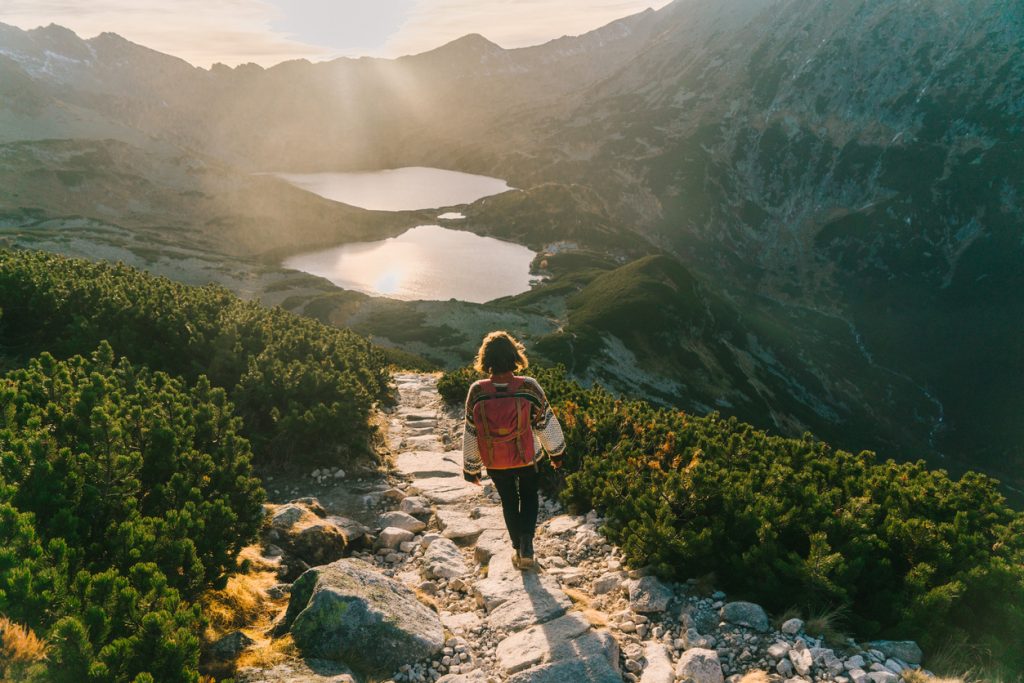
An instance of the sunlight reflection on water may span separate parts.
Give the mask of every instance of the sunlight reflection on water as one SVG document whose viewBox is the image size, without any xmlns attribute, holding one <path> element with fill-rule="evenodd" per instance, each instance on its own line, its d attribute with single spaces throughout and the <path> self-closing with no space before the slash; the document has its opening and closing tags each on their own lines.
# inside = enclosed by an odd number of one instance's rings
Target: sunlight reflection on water
<svg viewBox="0 0 1024 683">
<path fill-rule="evenodd" d="M 532 283 L 529 268 L 535 254 L 524 246 L 432 225 L 416 227 L 396 237 L 376 242 L 356 243 L 290 257 L 284 261 L 283 266 L 326 278 L 338 286 L 374 295 L 406 300 L 443 300 L 454 299 L 480 303 L 527 291 Z"/>
</svg>

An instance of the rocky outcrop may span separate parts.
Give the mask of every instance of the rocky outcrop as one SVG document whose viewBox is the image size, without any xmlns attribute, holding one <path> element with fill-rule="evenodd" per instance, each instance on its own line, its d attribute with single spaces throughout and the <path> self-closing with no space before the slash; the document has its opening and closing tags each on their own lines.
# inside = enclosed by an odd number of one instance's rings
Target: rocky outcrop
<svg viewBox="0 0 1024 683">
<path fill-rule="evenodd" d="M 309 570 L 293 586 L 287 613 L 277 632 L 291 632 L 297 646 L 307 656 L 343 662 L 357 671 L 378 676 L 389 675 L 408 661 L 435 655 L 444 647 L 444 632 L 437 615 L 417 600 L 410 589 L 380 573 L 364 562 L 352 559 L 342 559 L 331 564 Z"/>
<path fill-rule="evenodd" d="M 350 530 L 362 536 L 361 525 L 352 523 L 348 529 L 343 525 L 350 520 L 338 517 L 329 517 L 318 499 L 306 497 L 281 505 L 267 505 L 268 524 L 263 533 L 263 542 L 281 549 L 279 575 L 286 580 L 294 580 L 310 567 L 328 563 L 343 557 L 350 547 Z"/>
</svg>

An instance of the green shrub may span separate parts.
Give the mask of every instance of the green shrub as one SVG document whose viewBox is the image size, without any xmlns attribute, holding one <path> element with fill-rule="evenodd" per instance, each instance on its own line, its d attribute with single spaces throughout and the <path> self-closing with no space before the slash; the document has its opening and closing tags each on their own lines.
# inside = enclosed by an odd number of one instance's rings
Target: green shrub
<svg viewBox="0 0 1024 683">
<path fill-rule="evenodd" d="M 76 356 L 62 363 L 46 353 L 0 381 L 0 612 L 42 634 L 53 646 L 42 679 L 79 683 L 86 681 L 130 682 L 147 671 L 157 681 L 196 681 L 202 618 L 198 607 L 190 604 L 201 591 L 222 581 L 234 567 L 238 551 L 253 538 L 262 519 L 263 490 L 251 471 L 251 452 L 224 392 L 201 377 L 191 388 L 179 380 L 116 360 L 109 345 L 102 344 L 89 360 Z"/>
<path fill-rule="evenodd" d="M 366 339 L 283 311 L 245 302 L 219 287 L 189 287 L 118 264 L 96 263 L 38 252 L 0 251 L 0 345 L 26 358 L 47 351 L 59 358 L 90 352 L 104 339 L 133 362 L 193 381 L 205 374 L 213 385 L 226 389 L 243 421 L 242 433 L 249 439 L 259 461 L 337 459 L 339 449 L 351 452 L 366 452 L 370 430 L 368 418 L 375 402 L 389 400 L 387 360 Z"/>
<path fill-rule="evenodd" d="M 636 401 L 617 399 L 600 388 L 583 389 L 560 369 L 531 371 L 544 387 L 568 439 L 563 501 L 580 510 L 596 508 L 606 516 L 606 531 L 634 566 L 652 565 L 662 576 L 679 581 L 713 572 L 725 588 L 779 611 L 797 602 L 806 612 L 841 610 L 858 637 L 914 637 L 927 649 L 952 642 L 967 644 L 993 662 L 1024 672 L 1024 652 L 1019 635 L 1024 628 L 1024 516 L 1008 507 L 994 480 L 974 472 L 952 481 L 943 470 L 929 470 L 921 463 L 877 462 L 874 454 L 837 451 L 807 435 L 800 439 L 772 437 L 734 419 L 722 420 L 715 413 L 702 418 Z M 445 386 L 461 386 L 462 373 L 445 379 Z"/>
<path fill-rule="evenodd" d="M 464 404 L 470 385 L 482 376 L 471 368 L 463 368 L 453 371 L 444 373 L 439 379 L 437 385 L 439 394 L 446 403 L 453 404 Z"/>
</svg>

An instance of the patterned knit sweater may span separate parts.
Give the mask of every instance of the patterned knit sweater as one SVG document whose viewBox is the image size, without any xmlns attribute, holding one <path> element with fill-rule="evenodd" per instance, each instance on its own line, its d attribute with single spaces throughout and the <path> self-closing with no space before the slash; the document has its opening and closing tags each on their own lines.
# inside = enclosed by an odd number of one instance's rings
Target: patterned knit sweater
<svg viewBox="0 0 1024 683">
<path fill-rule="evenodd" d="M 532 406 L 531 421 L 536 457 L 535 461 L 540 461 L 545 451 L 553 459 L 560 458 L 565 452 L 565 443 L 562 428 L 557 418 L 553 413 L 541 387 L 533 378 L 527 377 L 518 393 L 529 400 Z M 475 479 L 479 477 L 483 466 L 480 454 L 477 432 L 473 416 L 473 408 L 483 395 L 479 380 L 471 386 L 467 395 L 463 439 L 464 476 L 468 479 Z M 500 389 L 508 385 L 496 380 L 494 385 Z M 498 380 L 504 378 L 499 375 Z"/>
</svg>

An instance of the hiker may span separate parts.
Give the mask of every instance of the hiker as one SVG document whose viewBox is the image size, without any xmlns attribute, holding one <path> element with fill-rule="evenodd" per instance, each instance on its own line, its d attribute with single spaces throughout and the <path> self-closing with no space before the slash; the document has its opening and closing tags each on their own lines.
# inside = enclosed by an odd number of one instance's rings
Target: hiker
<svg viewBox="0 0 1024 683">
<path fill-rule="evenodd" d="M 562 428 L 547 402 L 544 392 L 535 379 L 514 374 L 527 368 L 528 362 L 523 345 L 505 331 L 494 331 L 485 336 L 474 362 L 475 370 L 490 377 L 476 381 L 468 390 L 463 438 L 464 478 L 480 486 L 481 468 L 485 468 L 500 496 L 505 523 L 514 549 L 513 564 L 521 570 L 534 566 L 533 540 L 538 512 L 538 463 L 546 452 L 554 469 L 561 467 L 565 446 Z"/>
</svg>

